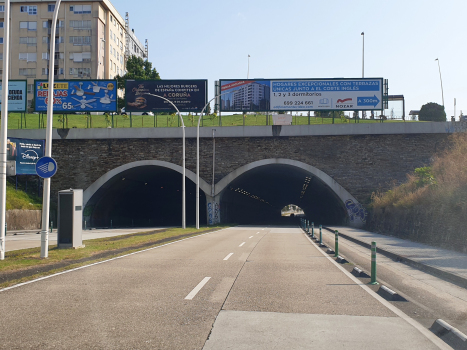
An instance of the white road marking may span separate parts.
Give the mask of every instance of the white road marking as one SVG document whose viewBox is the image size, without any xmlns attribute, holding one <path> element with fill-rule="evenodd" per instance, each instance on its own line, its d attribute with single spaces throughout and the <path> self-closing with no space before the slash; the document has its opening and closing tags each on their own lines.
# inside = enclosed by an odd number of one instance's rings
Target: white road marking
<svg viewBox="0 0 467 350">
<path fill-rule="evenodd" d="M 240 244 L 239 247 L 241 247 L 247 242 L 244 242 Z"/>
<path fill-rule="evenodd" d="M 168 243 L 158 246 L 149 248 L 120 256 L 106 260 L 101 261 L 87 265 L 82 266 L 72 269 L 46 276 L 35 279 L 8 287 L 1 289 L 0 288 L 0 292 L 2 292 L 16 288 L 33 283 L 37 282 L 57 276 L 76 271 L 90 267 L 108 262 L 127 257 L 133 255 L 164 247 L 170 245 L 184 241 L 200 237 L 225 230 L 224 228 L 220 230 L 214 231 L 192 237 L 190 237 L 172 242 Z"/>
<path fill-rule="evenodd" d="M 340 270 L 348 277 L 375 299 L 385 306 L 399 317 L 404 320 L 411 325 L 421 333 L 433 343 L 441 349 L 448 349 L 451 348 L 439 338 L 435 334 L 431 332 L 419 323 L 406 314 L 401 310 L 391 304 L 386 300 L 374 292 L 367 286 L 346 270 L 339 264 L 321 249 L 305 234 L 304 234 L 307 239 L 316 247 L 318 251 L 336 266 Z"/>
<path fill-rule="evenodd" d="M 211 278 L 212 277 L 206 277 L 188 294 L 185 298 L 185 300 L 192 300 L 196 295 L 204 286 Z"/>
<path fill-rule="evenodd" d="M 259 232 L 255 233 L 258 234 L 259 234 Z"/>
<path fill-rule="evenodd" d="M 223 260 L 225 260 L 225 261 L 229 259 L 234 253 L 231 253 L 227 255 Z"/>
<path fill-rule="evenodd" d="M 250 236 L 249 239 L 253 238 L 253 236 Z"/>
</svg>

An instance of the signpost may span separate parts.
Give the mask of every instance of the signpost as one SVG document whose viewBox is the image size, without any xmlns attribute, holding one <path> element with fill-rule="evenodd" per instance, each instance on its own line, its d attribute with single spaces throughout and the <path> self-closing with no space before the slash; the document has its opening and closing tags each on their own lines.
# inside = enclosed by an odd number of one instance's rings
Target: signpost
<svg viewBox="0 0 467 350">
<path fill-rule="evenodd" d="M 54 112 L 68 113 L 83 112 L 117 112 L 117 80 L 58 80 L 53 85 L 53 108 Z M 35 111 L 39 112 L 43 112 L 47 111 L 49 96 L 49 85 L 48 81 L 42 80 L 35 80 Z"/>
<path fill-rule="evenodd" d="M 39 159 L 36 164 L 36 172 L 39 177 L 46 179 L 50 178 L 56 174 L 57 168 L 57 164 L 55 160 L 51 157 L 46 156 Z"/>
<path fill-rule="evenodd" d="M 383 102 L 385 93 L 382 78 L 358 78 L 354 79 L 284 79 L 268 80 L 264 79 L 252 80 L 219 80 L 222 93 L 231 92 L 220 99 L 220 111 L 290 111 L 349 110 L 382 110 L 384 106 Z"/>
</svg>

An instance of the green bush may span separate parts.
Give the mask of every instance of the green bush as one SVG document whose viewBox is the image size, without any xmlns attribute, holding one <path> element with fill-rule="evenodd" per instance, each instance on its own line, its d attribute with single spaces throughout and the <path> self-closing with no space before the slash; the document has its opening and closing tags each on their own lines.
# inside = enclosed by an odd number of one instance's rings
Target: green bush
<svg viewBox="0 0 467 350">
<path fill-rule="evenodd" d="M 434 121 L 445 122 L 446 120 L 446 114 L 444 108 L 444 106 L 442 106 L 436 103 L 431 103 L 424 104 L 421 108 L 419 114 L 419 120 L 422 121 Z"/>
</svg>

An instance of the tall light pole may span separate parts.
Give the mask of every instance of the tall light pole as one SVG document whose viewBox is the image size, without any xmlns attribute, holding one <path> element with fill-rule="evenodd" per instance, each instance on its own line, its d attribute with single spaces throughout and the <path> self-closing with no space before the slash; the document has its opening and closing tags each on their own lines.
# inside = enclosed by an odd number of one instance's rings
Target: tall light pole
<svg viewBox="0 0 467 350">
<path fill-rule="evenodd" d="M 250 56 L 248 53 L 248 66 L 247 75 L 247 79 L 249 79 L 249 66 Z"/>
<path fill-rule="evenodd" d="M 10 26 L 10 0 L 5 0 L 4 11 L 4 33 L 3 56 L 3 69 L 2 88 L 1 123 L 0 146 L 0 192 L 1 196 L 0 201 L 0 260 L 4 260 L 5 256 L 5 236 L 6 232 L 5 228 L 6 222 L 6 181 L 7 159 L 6 150 L 7 146 L 8 108 L 9 62 L 9 44 L 10 38 L 9 34 Z"/>
<path fill-rule="evenodd" d="M 54 89 L 54 72 L 55 50 L 55 35 L 59 9 L 61 0 L 57 0 L 55 6 L 52 23 L 49 56 L 49 78 L 47 112 L 47 125 L 46 134 L 45 157 L 52 157 L 52 136 Z M 44 178 L 43 195 L 42 221 L 41 240 L 41 258 L 48 258 L 48 241 L 50 205 L 50 196 L 51 178 Z"/>
<path fill-rule="evenodd" d="M 185 168 L 185 127 L 184 122 L 179 110 L 178 109 L 173 102 L 166 98 L 158 95 L 147 93 L 144 94 L 160 98 L 170 103 L 175 109 L 176 110 L 181 121 L 182 127 L 182 138 L 183 142 L 182 161 L 183 172 L 182 175 L 182 228 L 185 229 L 186 227 L 186 211 L 185 178 L 186 173 Z"/>
<path fill-rule="evenodd" d="M 207 106 L 215 99 L 223 95 L 231 93 L 232 92 L 224 92 L 224 93 L 217 95 L 210 100 L 209 101 L 203 108 L 200 114 L 197 125 L 197 156 L 196 175 L 196 228 L 199 229 L 199 133 L 200 121 Z"/>
<path fill-rule="evenodd" d="M 364 78 L 364 32 L 361 33 L 363 41 L 362 52 L 362 78 Z"/>
<path fill-rule="evenodd" d="M 439 60 L 438 58 L 434 60 L 438 62 L 439 73 L 440 77 L 441 88 L 442 96 L 442 104 L 444 108 L 444 96 L 443 89 L 442 80 L 440 66 Z"/>
</svg>

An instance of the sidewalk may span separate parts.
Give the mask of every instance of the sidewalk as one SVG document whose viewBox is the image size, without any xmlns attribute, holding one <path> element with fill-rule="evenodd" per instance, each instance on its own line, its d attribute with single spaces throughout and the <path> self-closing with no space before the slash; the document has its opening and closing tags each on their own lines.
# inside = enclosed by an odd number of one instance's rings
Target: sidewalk
<svg viewBox="0 0 467 350">
<path fill-rule="evenodd" d="M 398 238 L 375 233 L 359 229 L 346 227 L 333 226 L 325 228 L 331 231 L 338 230 L 340 236 L 342 237 L 369 248 L 373 240 L 377 243 L 377 250 L 379 253 L 402 262 L 426 272 L 456 284 L 467 289 L 467 254 L 457 252 L 427 245 Z"/>
<path fill-rule="evenodd" d="M 19 230 L 17 231 L 7 231 L 7 234 L 5 238 L 5 248 L 6 252 L 15 250 L 33 248 L 41 246 L 41 237 L 40 230 Z M 145 227 L 141 228 L 108 229 L 102 229 L 82 230 L 82 240 L 84 241 L 92 239 L 110 237 L 154 230 L 158 230 L 165 229 L 162 227 Z M 49 233 L 49 246 L 57 245 L 57 232 L 55 228 L 52 233 Z"/>
</svg>

